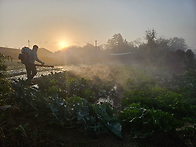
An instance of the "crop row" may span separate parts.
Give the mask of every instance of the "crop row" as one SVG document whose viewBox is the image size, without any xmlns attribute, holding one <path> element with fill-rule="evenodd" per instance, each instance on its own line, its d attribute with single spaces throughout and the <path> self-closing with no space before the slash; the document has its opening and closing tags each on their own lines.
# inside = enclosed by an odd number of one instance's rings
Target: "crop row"
<svg viewBox="0 0 196 147">
<path fill-rule="evenodd" d="M 135 138 L 137 140 L 150 140 L 154 142 L 159 142 L 161 138 L 168 138 L 164 136 L 172 136 L 173 140 L 179 140 L 180 143 L 196 139 L 196 116 L 196 108 L 195 104 L 196 100 L 196 94 L 194 89 L 196 89 L 195 71 L 190 71 L 185 74 L 180 76 L 162 77 L 156 77 L 156 80 L 152 78 L 141 78 L 141 76 L 130 78 L 124 86 L 123 93 L 122 104 L 121 108 L 116 109 L 107 103 L 96 104 L 96 103 L 99 98 L 111 98 L 115 101 L 119 96 L 118 90 L 115 87 L 115 80 L 103 80 L 98 77 L 94 77 L 93 79 L 81 78 L 70 72 L 66 71 L 67 72 L 56 73 L 52 73 L 46 76 L 43 76 L 37 80 L 37 86 L 31 86 L 29 87 L 26 81 L 20 79 L 19 82 L 12 83 L 12 91 L 9 95 L 10 99 L 5 101 L 6 104 L 11 104 L 21 108 L 23 111 L 32 110 L 37 112 L 37 114 L 44 112 L 50 114 L 51 120 L 47 123 L 61 125 L 67 127 L 81 127 L 88 132 L 96 132 L 102 130 L 108 131 L 113 133 L 123 139 L 122 130 L 125 129 L 130 133 L 131 138 Z M 192 125 L 187 126 L 187 122 Z"/>
</svg>

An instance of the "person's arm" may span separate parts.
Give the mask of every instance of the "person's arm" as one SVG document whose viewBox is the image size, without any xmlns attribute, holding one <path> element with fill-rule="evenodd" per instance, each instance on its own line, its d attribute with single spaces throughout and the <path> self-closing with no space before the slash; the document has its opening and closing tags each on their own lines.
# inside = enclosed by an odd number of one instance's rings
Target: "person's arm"
<svg viewBox="0 0 196 147">
<path fill-rule="evenodd" d="M 38 59 L 37 54 L 37 52 L 35 52 L 34 56 L 36 61 L 42 64 L 44 64 L 44 62 L 42 62 L 42 61 Z"/>
</svg>

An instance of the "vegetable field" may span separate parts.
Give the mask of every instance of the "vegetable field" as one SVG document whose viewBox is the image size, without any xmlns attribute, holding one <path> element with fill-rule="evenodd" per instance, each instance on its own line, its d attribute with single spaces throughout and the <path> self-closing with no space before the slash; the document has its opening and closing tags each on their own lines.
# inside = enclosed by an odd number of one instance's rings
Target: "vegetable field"
<svg viewBox="0 0 196 147">
<path fill-rule="evenodd" d="M 8 79 L 13 79 L 7 81 L 10 92 L 1 93 L 0 102 L 0 130 L 1 144 L 5 146 L 73 146 L 83 147 L 94 146 L 156 146 L 176 146 L 191 147 L 196 145 L 196 71 L 190 70 L 181 75 L 174 75 L 163 69 L 151 67 L 147 68 L 137 68 L 126 65 L 93 65 L 89 66 L 85 65 L 75 66 L 58 66 L 53 69 L 49 68 L 38 68 L 38 76 L 36 77 L 35 84 L 30 86 L 25 80 L 25 69 L 18 63 L 16 62 L 10 66 L 7 61 L 8 70 L 7 68 Z M 14 64 L 20 65 L 13 67 Z"/>
</svg>

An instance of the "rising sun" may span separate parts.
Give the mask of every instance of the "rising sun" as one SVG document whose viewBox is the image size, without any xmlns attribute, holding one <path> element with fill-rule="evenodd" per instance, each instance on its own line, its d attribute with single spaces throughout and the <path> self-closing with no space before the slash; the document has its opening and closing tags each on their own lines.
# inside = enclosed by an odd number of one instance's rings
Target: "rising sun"
<svg viewBox="0 0 196 147">
<path fill-rule="evenodd" d="M 63 42 L 59 42 L 59 47 L 61 48 L 65 48 L 69 46 L 68 42 L 66 41 L 61 41 Z"/>
</svg>

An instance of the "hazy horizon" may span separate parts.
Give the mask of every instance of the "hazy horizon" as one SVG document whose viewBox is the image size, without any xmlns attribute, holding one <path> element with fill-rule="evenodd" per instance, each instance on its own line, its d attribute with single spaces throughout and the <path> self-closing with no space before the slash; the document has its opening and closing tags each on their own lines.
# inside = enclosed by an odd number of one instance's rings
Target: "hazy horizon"
<svg viewBox="0 0 196 147">
<path fill-rule="evenodd" d="M 145 31 L 149 29 L 155 29 L 159 36 L 163 36 L 166 38 L 170 38 L 175 37 L 184 38 L 189 47 L 194 50 L 196 49 L 196 45 L 195 41 L 196 37 L 196 0 L 167 0 L 163 1 L 159 0 L 134 0 L 130 1 L 126 0 L 119 1 L 115 0 L 95 1 L 91 0 L 43 0 L 42 1 L 36 0 L 32 1 L 26 0 L 0 0 L 0 17 L 1 21 L 0 26 L 0 46 L 5 47 L 21 48 L 28 45 L 28 41 L 29 39 L 31 48 L 33 44 L 37 44 L 41 48 L 45 48 L 53 52 L 72 45 L 82 46 L 88 43 L 94 44 L 95 39 L 100 44 L 106 44 L 108 40 L 115 34 L 119 33 L 129 42 L 133 41 L 139 38 L 143 39 L 145 36 Z"/>
</svg>

